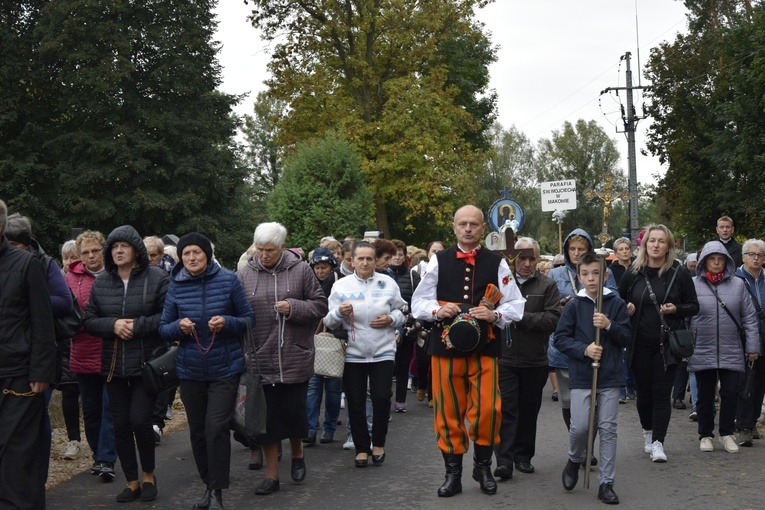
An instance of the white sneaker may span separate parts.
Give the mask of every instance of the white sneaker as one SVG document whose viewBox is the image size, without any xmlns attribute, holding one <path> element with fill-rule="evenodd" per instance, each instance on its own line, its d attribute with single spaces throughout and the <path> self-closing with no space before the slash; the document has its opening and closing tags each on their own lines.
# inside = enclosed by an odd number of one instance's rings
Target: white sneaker
<svg viewBox="0 0 765 510">
<path fill-rule="evenodd" d="M 700 440 L 700 450 L 703 452 L 710 452 L 714 451 L 714 448 L 712 440 L 710 437 L 705 437 Z"/>
<path fill-rule="evenodd" d="M 342 393 L 341 394 L 340 409 L 345 409 L 346 403 L 345 395 L 344 392 Z"/>
<path fill-rule="evenodd" d="M 160 429 L 158 425 L 153 425 L 153 429 L 155 442 L 155 445 L 159 445 L 161 442 L 162 436 L 163 434 L 162 429 Z"/>
<path fill-rule="evenodd" d="M 644 451 L 647 453 L 651 454 L 652 452 L 652 430 L 643 430 L 644 444 L 645 442 Z"/>
<path fill-rule="evenodd" d="M 652 449 L 650 457 L 652 462 L 666 462 L 667 458 L 665 453 L 663 449 L 663 444 L 657 440 L 652 443 L 651 448 Z"/>
<path fill-rule="evenodd" d="M 739 453 L 739 448 L 734 435 L 727 435 L 725 436 L 720 436 L 719 440 L 721 444 L 727 452 L 732 453 Z"/>
<path fill-rule="evenodd" d="M 75 460 L 79 454 L 81 450 L 80 443 L 76 440 L 71 440 L 68 444 L 63 457 L 66 460 Z"/>
<path fill-rule="evenodd" d="M 350 433 L 346 441 L 342 446 L 343 450 L 353 450 L 356 448 L 355 447 L 352 436 Z"/>
</svg>

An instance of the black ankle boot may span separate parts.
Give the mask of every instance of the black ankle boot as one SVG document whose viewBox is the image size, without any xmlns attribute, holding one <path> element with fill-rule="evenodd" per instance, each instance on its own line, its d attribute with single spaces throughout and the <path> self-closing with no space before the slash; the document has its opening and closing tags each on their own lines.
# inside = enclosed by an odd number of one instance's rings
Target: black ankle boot
<svg viewBox="0 0 765 510">
<path fill-rule="evenodd" d="M 206 489 L 203 496 L 199 501 L 194 504 L 192 508 L 195 510 L 204 510 L 209 508 L 211 495 L 211 489 Z"/>
<path fill-rule="evenodd" d="M 566 465 L 562 473 L 562 482 L 565 490 L 569 491 L 573 490 L 576 486 L 578 482 L 578 472 L 580 467 L 580 463 L 575 463 L 570 460 L 568 460 Z"/>
<path fill-rule="evenodd" d="M 208 510 L 224 510 L 222 499 L 222 490 L 218 489 L 211 492 L 210 502 Z"/>
<path fill-rule="evenodd" d="M 451 497 L 462 492 L 461 478 L 462 474 L 462 455 L 442 453 L 443 455 L 446 471 L 444 483 L 439 488 L 437 493 L 439 497 Z"/>
<path fill-rule="evenodd" d="M 479 482 L 481 491 L 487 494 L 495 494 L 497 490 L 497 484 L 491 473 L 492 458 L 493 452 L 493 447 L 489 446 L 482 446 L 474 445 L 474 460 L 473 479 Z"/>
</svg>

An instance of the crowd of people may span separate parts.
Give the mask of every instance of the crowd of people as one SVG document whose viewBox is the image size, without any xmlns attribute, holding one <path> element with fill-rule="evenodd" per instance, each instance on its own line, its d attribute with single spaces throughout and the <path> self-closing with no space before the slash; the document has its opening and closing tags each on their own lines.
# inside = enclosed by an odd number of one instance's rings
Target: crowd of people
<svg viewBox="0 0 765 510">
<path fill-rule="evenodd" d="M 230 422 L 242 373 L 254 356 L 266 400 L 265 432 L 245 442 L 251 452 L 249 468 L 265 472 L 253 494 L 264 496 L 279 491 L 283 439 L 289 443 L 291 481 L 300 483 L 307 477 L 306 447 L 335 441 L 338 426 L 345 421 L 348 431 L 343 448 L 355 450 L 355 467 L 383 466 L 390 413 L 406 413 L 408 392 L 433 409 L 434 440 L 444 459 L 444 482 L 436 491 L 440 498 L 462 493 L 463 456 L 473 447 L 472 477 L 484 494 L 496 494 L 499 480 L 512 479 L 514 470 L 533 474 L 538 417 L 548 377 L 569 433 L 567 457 L 561 476 L 564 490 L 574 490 L 582 464 L 599 466 L 599 501 L 619 504 L 615 489 L 618 405 L 635 397 L 644 439 L 640 444 L 653 462 L 668 462 L 664 449 L 672 408 L 683 409 L 688 384 L 702 452 L 713 451 L 717 415 L 719 444 L 733 454 L 758 437 L 756 425 L 765 394 L 765 368 L 762 360 L 765 242 L 757 239 L 736 243 L 732 219 L 724 216 L 717 221 L 718 238 L 679 262 L 672 233 L 663 224 L 646 227 L 635 251 L 626 237 L 613 242 L 615 259 L 607 268 L 586 231 L 574 228 L 566 238 L 559 258 L 543 260 L 535 238 L 518 237 L 512 261 L 482 246 L 486 226 L 482 210 L 468 204 L 455 212 L 453 227 L 456 242 L 433 241 L 425 250 L 395 240 L 322 239 L 312 252 L 287 247 L 288 231 L 277 222 L 259 224 L 235 271 L 224 268 L 215 258 L 213 243 L 203 233 L 144 238 L 130 225 L 119 226 L 106 235 L 89 229 L 61 246 L 60 268 L 33 237 L 31 219 L 11 214 L 0 200 L 0 444 L 5 447 L 0 454 L 0 508 L 43 509 L 52 433 L 46 405 L 54 388 L 60 390 L 68 439 L 63 457 L 71 460 L 81 455 L 80 418 L 92 456 L 91 473 L 107 483 L 115 481 L 118 460 L 126 482 L 115 501 L 153 501 L 159 495 L 155 456 L 177 387 L 156 393 L 145 384 L 141 372 L 146 361 L 176 344 L 176 366 L 192 452 L 201 483 L 196 509 L 222 509 L 231 467 Z M 342 379 L 314 374 L 314 335 L 324 329 L 347 343 Z M 682 359 L 670 349 L 670 334 L 684 328 L 696 333 L 694 354 Z M 57 323 L 72 314 L 82 317 L 81 327 L 70 337 L 62 336 Z"/>
</svg>

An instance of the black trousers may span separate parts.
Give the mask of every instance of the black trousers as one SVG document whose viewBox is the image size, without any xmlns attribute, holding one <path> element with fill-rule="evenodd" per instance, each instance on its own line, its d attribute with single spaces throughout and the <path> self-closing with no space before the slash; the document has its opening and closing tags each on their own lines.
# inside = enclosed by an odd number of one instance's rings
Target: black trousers
<svg viewBox="0 0 765 510">
<path fill-rule="evenodd" d="M 44 468 L 38 460 L 39 439 L 42 428 L 45 405 L 44 393 L 29 397 L 4 394 L 0 389 L 0 510 L 45 510 L 44 497 L 37 497 L 45 492 L 44 482 L 40 472 Z M 0 388 L 11 390 L 18 393 L 26 393 L 30 391 L 29 382 L 27 376 L 11 378 L 0 378 Z"/>
<path fill-rule="evenodd" d="M 239 376 L 235 376 L 227 379 L 207 381 L 182 380 L 180 384 L 182 401 L 186 410 L 192 449 L 199 476 L 210 490 L 228 489 L 229 485 L 231 446 L 229 424 L 237 393 Z"/>
<path fill-rule="evenodd" d="M 69 440 L 81 441 L 80 424 L 80 406 L 79 401 L 80 393 L 78 384 L 76 382 L 59 385 L 58 389 L 62 392 L 62 411 Z"/>
<path fill-rule="evenodd" d="M 737 412 L 737 416 L 736 420 L 738 429 L 747 429 L 752 430 L 755 428 L 757 419 L 760 415 L 763 402 L 765 398 L 765 357 L 760 357 L 754 363 L 755 377 L 750 397 L 746 399 L 738 398 Z M 749 369 L 748 365 L 745 373 L 741 373 L 739 384 L 739 389 L 743 390 Z"/>
<path fill-rule="evenodd" d="M 652 431 L 652 440 L 664 443 L 672 411 L 671 402 L 671 395 L 676 373 L 677 365 L 668 366 L 665 372 L 662 354 L 658 346 L 654 347 L 641 345 L 636 345 L 634 350 L 632 368 L 635 379 L 637 395 L 637 408 L 642 428 Z"/>
<path fill-rule="evenodd" d="M 431 365 L 431 358 L 427 351 L 426 346 L 422 346 L 417 345 L 415 354 L 416 358 L 417 376 L 417 389 L 426 391 L 428 400 L 432 400 L 432 388 Z"/>
<path fill-rule="evenodd" d="M 548 376 L 548 366 L 527 368 L 517 368 L 504 365 L 499 363 L 499 382 L 502 404 L 502 416 L 500 430 L 500 443 L 495 449 L 498 465 L 506 465 L 512 467 L 514 462 L 530 462 L 535 454 L 535 446 L 538 415 L 541 407 L 543 392 Z"/>
<path fill-rule="evenodd" d="M 719 393 L 720 399 L 719 426 L 719 436 L 733 435 L 734 431 L 736 414 L 738 381 L 740 376 L 739 372 L 723 369 L 710 369 L 695 372 L 698 389 L 697 409 L 699 439 L 706 437 L 714 437 L 715 401 L 715 391 L 719 377 L 720 387 Z"/>
<path fill-rule="evenodd" d="M 391 390 L 394 365 L 394 361 L 381 361 L 372 363 L 345 363 L 343 378 L 343 385 L 346 398 L 351 431 L 363 431 L 367 429 L 366 418 L 366 407 L 367 381 L 369 384 L 369 391 L 372 404 L 372 446 L 385 446 L 389 420 L 392 394 Z M 370 452 L 371 448 L 369 435 L 364 433 L 358 434 L 352 434 L 356 453 Z"/>
<path fill-rule="evenodd" d="M 155 446 L 152 425 L 152 412 L 157 394 L 149 393 L 144 386 L 141 376 L 126 378 L 120 378 L 114 377 L 107 385 L 107 391 L 109 398 L 114 425 L 114 434 L 117 453 L 127 482 L 138 480 L 138 464 L 135 450 L 137 446 L 143 472 L 153 472 L 155 468 Z"/>
<path fill-rule="evenodd" d="M 395 375 L 396 379 L 395 402 L 402 403 L 406 403 L 409 369 L 413 352 L 414 338 L 405 335 L 397 347 L 395 358 Z"/>
<path fill-rule="evenodd" d="M 675 382 L 674 380 L 673 397 L 672 395 L 673 400 L 685 400 L 686 394 L 686 389 L 688 384 L 689 378 L 689 374 L 687 371 L 687 367 L 683 365 L 678 365 L 676 371 Z"/>
<path fill-rule="evenodd" d="M 152 422 L 153 425 L 157 425 L 160 429 L 164 429 L 165 423 L 165 418 L 167 411 L 167 407 L 173 403 L 178 386 L 176 385 L 164 391 L 160 392 L 157 396 L 153 411 Z"/>
</svg>

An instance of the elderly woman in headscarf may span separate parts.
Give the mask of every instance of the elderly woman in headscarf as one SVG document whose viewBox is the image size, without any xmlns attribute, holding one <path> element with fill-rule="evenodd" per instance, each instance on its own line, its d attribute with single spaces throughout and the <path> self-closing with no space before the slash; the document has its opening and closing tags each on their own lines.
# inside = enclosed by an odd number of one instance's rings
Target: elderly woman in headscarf
<svg viewBox="0 0 765 510">
<path fill-rule="evenodd" d="M 292 251 L 286 249 L 287 228 L 278 223 L 262 223 L 256 229 L 254 235 L 255 253 L 238 273 L 256 317 L 256 325 L 253 332 L 259 369 L 264 381 L 264 390 L 267 404 L 266 433 L 255 439 L 262 445 L 266 463 L 265 479 L 255 491 L 255 495 L 268 495 L 280 489 L 278 451 L 280 441 L 288 437 L 291 447 L 291 476 L 294 482 L 302 482 L 306 475 L 302 439 L 308 436 L 308 424 L 306 409 L 308 383 L 313 373 L 314 355 L 313 340 L 314 328 L 327 311 L 327 300 L 311 267 Z"/>
</svg>

